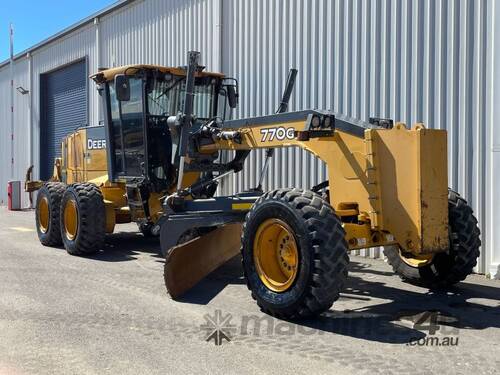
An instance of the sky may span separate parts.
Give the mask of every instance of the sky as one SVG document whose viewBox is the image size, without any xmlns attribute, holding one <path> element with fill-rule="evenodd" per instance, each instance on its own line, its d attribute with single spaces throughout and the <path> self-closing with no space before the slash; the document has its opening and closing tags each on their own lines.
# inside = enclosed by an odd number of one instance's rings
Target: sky
<svg viewBox="0 0 500 375">
<path fill-rule="evenodd" d="M 67 27 L 116 2 L 115 0 L 0 0 L 0 62 L 9 58 L 9 24 L 12 23 L 14 28 L 14 54 L 21 52 L 43 40 L 53 35 Z"/>
</svg>

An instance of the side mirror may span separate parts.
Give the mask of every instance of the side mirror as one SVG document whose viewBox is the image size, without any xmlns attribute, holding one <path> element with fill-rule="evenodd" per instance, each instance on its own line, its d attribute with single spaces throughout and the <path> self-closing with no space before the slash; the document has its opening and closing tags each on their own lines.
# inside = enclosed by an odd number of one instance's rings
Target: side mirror
<svg viewBox="0 0 500 375">
<path fill-rule="evenodd" d="M 236 108 L 238 103 L 238 96 L 235 89 L 235 86 L 231 85 L 226 85 L 228 101 L 230 108 Z"/>
<path fill-rule="evenodd" d="M 119 74 L 115 76 L 114 83 L 116 95 L 117 100 L 122 101 L 129 101 L 130 99 L 130 84 L 129 77 L 123 74 Z"/>
</svg>

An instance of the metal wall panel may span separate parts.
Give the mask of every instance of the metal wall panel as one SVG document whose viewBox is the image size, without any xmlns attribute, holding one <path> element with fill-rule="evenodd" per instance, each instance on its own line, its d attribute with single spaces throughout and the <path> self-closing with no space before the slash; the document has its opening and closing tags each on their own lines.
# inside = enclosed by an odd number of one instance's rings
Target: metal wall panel
<svg viewBox="0 0 500 375">
<path fill-rule="evenodd" d="M 95 57 L 95 25 L 89 24 L 81 27 L 73 32 L 37 49 L 31 53 L 16 58 L 14 65 L 14 75 L 13 80 L 14 88 L 21 86 L 29 90 L 29 94 L 23 95 L 16 91 L 14 93 L 14 172 L 13 179 L 24 180 L 26 171 L 30 164 L 34 164 L 34 178 L 39 178 L 40 132 L 40 75 L 87 57 L 89 74 L 95 72 L 97 68 Z M 6 189 L 6 182 L 11 178 L 10 161 L 10 74 L 9 65 L 0 68 L 0 117 L 1 121 L 0 132 L 1 147 L 0 152 L 1 162 L 0 179 L 0 202 L 5 202 L 7 196 Z M 98 121 L 97 110 L 97 96 L 93 91 L 89 96 L 89 122 L 96 125 Z M 24 207 L 29 206 L 28 195 L 23 193 L 22 202 Z M 30 156 L 30 138 L 34 139 Z"/>
<path fill-rule="evenodd" d="M 14 167 L 19 166 L 23 166 L 23 168 L 20 167 L 14 168 L 14 179 L 24 181 L 26 170 L 30 163 L 30 144 L 29 140 L 30 134 L 30 128 L 29 113 L 30 93 L 22 95 L 17 89 L 14 93 Z M 14 66 L 14 88 L 21 87 L 29 91 L 30 86 L 28 60 L 18 60 Z M 21 203 L 24 208 L 29 205 L 29 196 L 22 191 L 21 194 Z"/>
<path fill-rule="evenodd" d="M 172 66 L 186 65 L 186 54 L 188 50 L 197 50 L 201 52 L 201 62 L 210 70 L 220 71 L 220 39 L 217 34 L 220 27 L 220 0 L 148 0 L 134 2 L 116 12 L 103 17 L 100 21 L 100 38 L 101 42 L 100 51 L 101 57 L 100 62 L 101 66 L 110 67 L 136 63 L 145 63 Z"/>
<path fill-rule="evenodd" d="M 7 182 L 10 178 L 11 171 L 10 166 L 10 149 L 11 145 L 10 138 L 10 123 L 11 119 L 10 108 L 10 74 L 9 67 L 7 66 L 0 69 L 0 204 L 5 205 L 7 204 Z"/>
<path fill-rule="evenodd" d="M 76 30 L 33 52 L 32 57 L 32 119 L 34 146 L 33 153 L 34 177 L 39 179 L 40 153 L 40 128 L 42 125 L 40 120 L 41 112 L 41 92 L 40 79 L 42 75 L 86 58 L 87 75 L 91 74 L 97 71 L 96 50 L 96 26 L 92 24 L 87 24 Z M 90 82 L 87 79 L 88 91 L 88 121 L 89 125 L 93 125 L 98 124 L 98 96 L 94 90 L 91 90 Z M 23 166 L 17 165 L 16 168 L 26 168 Z"/>
<path fill-rule="evenodd" d="M 12 180 L 24 180 L 26 170 L 29 165 L 30 150 L 29 135 L 29 106 L 30 94 L 23 95 L 15 89 L 19 87 L 29 90 L 28 60 L 23 59 L 15 62 L 13 71 L 14 77 L 13 81 L 14 97 L 14 166 L 24 166 L 21 168 L 14 168 L 14 175 L 11 175 L 11 136 L 10 125 L 11 121 L 10 82 L 10 70 L 8 65 L 0 70 L 0 161 L 0 204 L 6 203 L 7 195 L 7 181 Z M 24 208 L 30 203 L 27 194 L 21 193 L 21 203 Z"/>
<path fill-rule="evenodd" d="M 488 242 L 493 203 L 487 196 L 487 182 L 488 134 L 494 122 L 487 122 L 487 106 L 492 90 L 492 60 L 487 58 L 487 51 L 495 47 L 491 31 L 496 4 L 492 1 L 422 0 L 418 1 L 378 0 L 367 1 L 359 0 L 236 0 L 224 2 L 223 21 L 224 71 L 240 80 L 240 107 L 236 114 L 240 117 L 268 114 L 274 112 L 279 102 L 288 67 L 296 67 L 299 71 L 295 92 L 291 100 L 290 110 L 313 108 L 331 109 L 346 115 L 366 120 L 371 116 L 387 117 L 410 124 L 421 121 L 431 128 L 447 129 L 449 138 L 449 185 L 466 197 L 473 207 L 482 227 L 484 246 L 478 269 L 488 273 L 489 253 L 500 258 L 500 241 Z M 302 150 L 283 150 L 276 153 L 265 185 L 266 189 L 285 186 L 310 187 L 326 178 L 325 166 Z M 253 153 L 244 171 L 224 184 L 222 191 L 226 194 L 255 186 L 263 160 L 263 151 Z"/>
</svg>

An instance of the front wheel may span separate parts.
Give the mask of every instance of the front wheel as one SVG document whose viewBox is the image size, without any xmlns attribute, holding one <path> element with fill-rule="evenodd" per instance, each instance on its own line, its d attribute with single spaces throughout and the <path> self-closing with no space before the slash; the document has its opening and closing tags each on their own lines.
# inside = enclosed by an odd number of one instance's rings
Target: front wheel
<svg viewBox="0 0 500 375">
<path fill-rule="evenodd" d="M 242 250 L 243 266 L 248 288 L 263 311 L 277 317 L 287 319 L 303 318 L 318 314 L 328 309 L 338 297 L 346 281 L 348 260 L 345 234 L 340 221 L 327 201 L 317 194 L 307 190 L 295 189 L 279 189 L 267 193 L 258 199 L 247 215 L 242 232 Z"/>
<path fill-rule="evenodd" d="M 456 192 L 449 190 L 448 198 L 450 246 L 447 252 L 427 256 L 413 257 L 402 253 L 398 247 L 387 248 L 384 252 L 395 272 L 405 281 L 413 284 L 430 288 L 445 288 L 464 280 L 468 275 L 472 273 L 480 253 L 479 249 L 481 244 L 477 219 L 474 217 L 472 209 L 462 197 Z"/>
</svg>

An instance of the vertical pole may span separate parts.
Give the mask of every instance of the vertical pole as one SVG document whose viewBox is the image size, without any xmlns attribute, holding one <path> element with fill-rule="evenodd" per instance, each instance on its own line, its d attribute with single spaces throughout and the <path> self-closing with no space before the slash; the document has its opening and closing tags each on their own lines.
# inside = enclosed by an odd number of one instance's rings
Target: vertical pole
<svg viewBox="0 0 500 375">
<path fill-rule="evenodd" d="M 223 36 L 223 7 L 224 5 L 223 0 L 219 0 L 217 4 L 218 6 L 217 14 L 218 18 L 216 21 L 216 36 L 218 41 L 217 50 L 217 55 L 219 60 L 217 66 L 218 72 L 224 73 L 223 64 L 224 54 L 223 45 L 224 41 Z M 218 192 L 224 191 L 224 186 L 226 179 L 221 179 L 217 189 Z M 221 157 L 225 157 L 222 154 Z"/>
<path fill-rule="evenodd" d="M 28 72 L 29 86 L 28 109 L 29 143 L 30 148 L 29 151 L 29 159 L 30 165 L 33 165 L 34 160 L 33 159 L 33 138 L 32 105 L 32 97 L 33 75 L 32 68 L 33 70 L 32 61 L 32 57 L 31 52 L 28 52 L 26 56 L 28 60 Z"/>
<path fill-rule="evenodd" d="M 223 49 L 223 0 L 219 0 L 217 4 L 219 8 L 217 14 L 218 19 L 216 21 L 216 26 L 215 24 L 216 30 L 217 44 L 218 42 L 217 49 L 217 54 L 218 58 L 217 67 L 218 72 L 224 73 L 223 66 L 223 60 L 224 56 Z"/>
<path fill-rule="evenodd" d="M 188 64 L 186 74 L 186 78 L 184 107 L 180 119 L 180 129 L 179 152 L 180 160 L 178 178 L 177 191 L 180 191 L 182 187 L 182 182 L 184 174 L 184 170 L 185 158 L 187 154 L 189 137 L 191 126 L 194 100 L 195 78 L 195 74 L 198 68 L 200 53 L 195 51 L 188 51 Z"/>
<path fill-rule="evenodd" d="M 100 21 L 98 17 L 94 17 L 95 35 L 95 62 L 96 60 L 95 72 L 98 72 L 102 67 L 101 58 L 101 54 L 100 31 Z M 98 99 L 97 103 L 97 121 L 100 126 L 101 122 L 101 118 L 104 124 L 103 116 L 102 101 Z M 90 99 L 91 101 L 95 91 Z"/>
<path fill-rule="evenodd" d="M 10 48 L 10 114 L 11 142 L 10 153 L 11 175 L 11 179 L 14 179 L 14 64 L 13 66 L 14 60 L 13 33 L 13 27 L 12 22 L 9 26 Z"/>
<path fill-rule="evenodd" d="M 489 100 L 490 116 L 489 126 L 490 134 L 487 146 L 488 153 L 490 153 L 490 164 L 488 174 L 490 178 L 488 198 L 490 210 L 489 221 L 489 225 L 487 225 L 487 235 L 486 242 L 483 246 L 487 267 L 484 271 L 496 279 L 500 279 L 500 232 L 498 229 L 498 224 L 500 220 L 500 212 L 498 209 L 498 198 L 498 191 L 500 183 L 500 127 L 498 127 L 497 119 L 500 115 L 500 106 L 498 105 L 500 98 L 500 70 L 497 68 L 500 63 L 500 50 L 497 46 L 500 40 L 500 24 L 496 21 L 500 15 L 500 4 L 497 2 L 492 2 L 491 9 L 491 46 L 489 49 L 491 54 L 490 61 L 492 72 L 492 81 L 489 88 L 491 95 Z"/>
<path fill-rule="evenodd" d="M 29 165 L 32 166 L 34 165 L 33 155 L 34 141 L 34 135 L 32 115 L 32 100 L 33 86 L 32 57 L 31 52 L 27 52 L 28 66 L 29 91 L 28 96 L 28 112 L 29 146 Z M 32 198 L 33 194 L 31 191 L 29 194 L 30 208 L 33 208 Z"/>
</svg>

